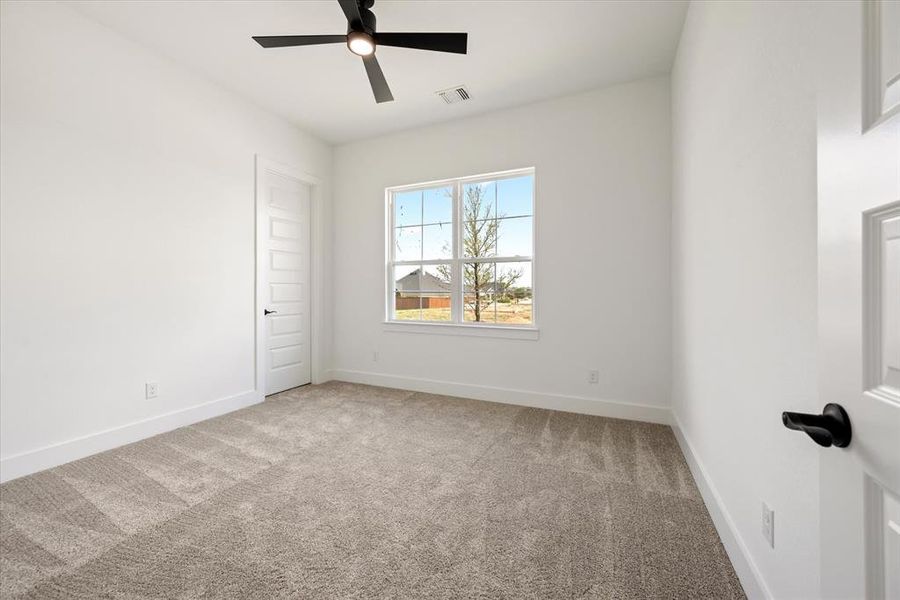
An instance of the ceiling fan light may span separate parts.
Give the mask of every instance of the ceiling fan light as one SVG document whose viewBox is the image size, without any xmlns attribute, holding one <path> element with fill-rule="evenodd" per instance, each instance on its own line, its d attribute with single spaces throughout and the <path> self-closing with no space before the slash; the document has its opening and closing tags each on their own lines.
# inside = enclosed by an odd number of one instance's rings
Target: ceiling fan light
<svg viewBox="0 0 900 600">
<path fill-rule="evenodd" d="M 347 37 L 347 45 L 351 52 L 360 56 L 367 56 L 373 54 L 375 50 L 375 44 L 373 39 L 368 33 L 355 31 L 356 32 L 350 32 Z"/>
</svg>

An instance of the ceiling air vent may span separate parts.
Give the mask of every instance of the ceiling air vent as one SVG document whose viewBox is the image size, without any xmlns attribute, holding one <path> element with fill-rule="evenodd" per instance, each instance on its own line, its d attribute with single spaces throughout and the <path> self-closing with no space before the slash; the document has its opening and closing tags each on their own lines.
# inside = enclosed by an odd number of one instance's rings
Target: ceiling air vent
<svg viewBox="0 0 900 600">
<path fill-rule="evenodd" d="M 459 86 L 435 92 L 446 104 L 452 104 L 468 100 L 470 99 L 470 95 L 465 86 Z"/>
</svg>

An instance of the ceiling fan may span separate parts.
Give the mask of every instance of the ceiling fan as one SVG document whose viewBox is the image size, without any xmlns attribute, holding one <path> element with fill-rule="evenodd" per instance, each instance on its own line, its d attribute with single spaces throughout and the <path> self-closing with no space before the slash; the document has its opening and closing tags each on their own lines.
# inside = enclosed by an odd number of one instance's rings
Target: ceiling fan
<svg viewBox="0 0 900 600">
<path fill-rule="evenodd" d="M 339 43 L 346 43 L 350 51 L 361 56 L 377 103 L 393 101 L 394 99 L 375 55 L 376 46 L 380 45 L 464 54 L 467 52 L 467 33 L 392 33 L 376 32 L 376 17 L 371 10 L 375 0 L 338 0 L 348 22 L 347 35 L 299 35 L 277 36 L 253 36 L 254 40 L 264 48 L 285 47 Z"/>
</svg>

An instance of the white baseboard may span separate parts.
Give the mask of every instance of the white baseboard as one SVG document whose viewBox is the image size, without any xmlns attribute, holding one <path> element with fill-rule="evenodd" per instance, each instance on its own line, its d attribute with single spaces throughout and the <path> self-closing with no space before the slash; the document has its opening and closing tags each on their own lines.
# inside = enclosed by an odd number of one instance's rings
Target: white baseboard
<svg viewBox="0 0 900 600">
<path fill-rule="evenodd" d="M 208 402 L 84 436 L 0 459 L 0 483 L 53 467 L 162 433 L 237 410 L 263 401 L 263 395 L 253 389 L 236 395 Z"/>
<path fill-rule="evenodd" d="M 331 371 L 329 379 L 416 391 L 532 407 L 623 419 L 665 424 L 670 424 L 670 409 L 663 407 L 628 403 L 577 396 L 546 393 L 445 381 L 351 370 L 337 369 Z"/>
<path fill-rule="evenodd" d="M 673 412 L 672 419 L 672 428 L 683 454 L 726 551 L 748 599 L 753 600 L 770 600 L 772 595 L 731 517 L 724 505 L 720 496 L 689 439 L 685 435 L 677 416 Z"/>
</svg>

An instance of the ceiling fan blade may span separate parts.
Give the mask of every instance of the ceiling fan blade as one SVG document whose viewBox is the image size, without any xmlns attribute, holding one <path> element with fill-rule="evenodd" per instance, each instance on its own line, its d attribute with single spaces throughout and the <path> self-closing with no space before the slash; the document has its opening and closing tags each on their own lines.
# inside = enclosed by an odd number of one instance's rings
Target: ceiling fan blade
<svg viewBox="0 0 900 600">
<path fill-rule="evenodd" d="M 338 0 L 338 1 L 349 23 L 356 23 L 360 24 L 363 22 L 357 0 Z"/>
<path fill-rule="evenodd" d="M 371 86 L 377 103 L 389 102 L 394 100 L 392 94 L 377 60 L 373 54 L 362 57 Z"/>
<path fill-rule="evenodd" d="M 291 35 L 289 36 L 253 36 L 253 39 L 264 48 L 301 46 L 337 43 L 346 43 L 347 35 Z"/>
<path fill-rule="evenodd" d="M 467 53 L 467 33 L 392 33 L 378 32 L 375 36 L 376 43 L 380 45 L 465 54 Z"/>
</svg>

